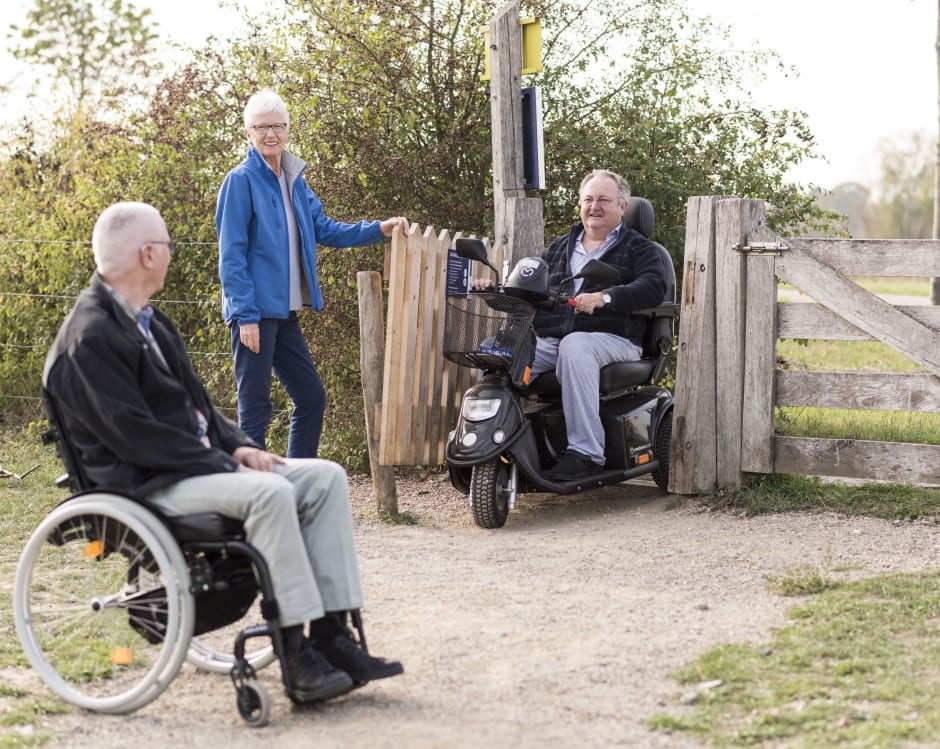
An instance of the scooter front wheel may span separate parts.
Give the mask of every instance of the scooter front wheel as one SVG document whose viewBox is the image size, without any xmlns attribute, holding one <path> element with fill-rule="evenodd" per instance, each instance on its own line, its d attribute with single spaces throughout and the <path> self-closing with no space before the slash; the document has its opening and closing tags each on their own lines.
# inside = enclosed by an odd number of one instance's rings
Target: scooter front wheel
<svg viewBox="0 0 940 749">
<path fill-rule="evenodd" d="M 470 490 L 470 504 L 475 523 L 482 528 L 493 529 L 501 527 L 505 524 L 509 510 L 509 477 L 510 465 L 499 458 L 473 467 Z"/>
</svg>

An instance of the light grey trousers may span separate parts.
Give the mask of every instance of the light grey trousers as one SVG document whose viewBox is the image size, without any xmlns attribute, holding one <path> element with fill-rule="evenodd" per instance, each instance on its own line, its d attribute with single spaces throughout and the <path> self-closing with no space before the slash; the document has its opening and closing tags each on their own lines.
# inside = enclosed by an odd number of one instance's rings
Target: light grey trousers
<svg viewBox="0 0 940 749">
<path fill-rule="evenodd" d="M 339 464 L 319 459 L 289 459 L 274 472 L 242 471 L 191 477 L 153 493 L 148 499 L 166 515 L 216 512 L 243 520 L 247 541 L 258 549 L 267 562 L 271 573 L 282 628 L 321 617 L 327 611 L 359 609 L 363 604 L 346 472 Z"/>
<path fill-rule="evenodd" d="M 589 457 L 594 462 L 602 466 L 605 462 L 604 443 L 604 432 L 599 412 L 599 382 L 600 370 L 603 366 L 618 361 L 639 360 L 642 356 L 642 349 L 630 340 L 613 334 L 600 332 L 573 332 L 562 338 L 537 338 L 535 355 L 532 367 L 532 376 L 554 369 L 562 389 L 562 401 L 569 449 Z"/>
</svg>

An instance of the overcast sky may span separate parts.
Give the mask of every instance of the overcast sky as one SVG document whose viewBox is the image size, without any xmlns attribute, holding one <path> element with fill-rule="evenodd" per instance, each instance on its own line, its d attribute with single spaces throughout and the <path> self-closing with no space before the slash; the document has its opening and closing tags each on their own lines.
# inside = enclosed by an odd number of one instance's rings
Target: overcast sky
<svg viewBox="0 0 940 749">
<path fill-rule="evenodd" d="M 776 50 L 785 62 L 798 68 L 799 78 L 775 77 L 755 92 L 763 104 L 806 110 L 811 128 L 827 161 L 803 164 L 790 176 L 828 188 L 852 179 L 872 185 L 877 178 L 878 148 L 885 138 L 903 138 L 918 130 L 934 135 L 938 124 L 936 64 L 937 0 L 687 0 L 696 15 L 710 15 L 733 29 L 735 46 L 744 49 L 759 45 Z M 198 46 L 210 32 L 223 39 L 239 29 L 239 16 L 228 3 L 222 8 L 217 0 L 136 0 L 137 7 L 151 7 L 162 34 L 185 45 Z M 21 22 L 32 0 L 3 0 L 2 27 Z M 240 0 L 249 7 L 271 10 L 282 0 Z M 5 51 L 0 56 L 0 69 L 11 70 Z"/>
</svg>

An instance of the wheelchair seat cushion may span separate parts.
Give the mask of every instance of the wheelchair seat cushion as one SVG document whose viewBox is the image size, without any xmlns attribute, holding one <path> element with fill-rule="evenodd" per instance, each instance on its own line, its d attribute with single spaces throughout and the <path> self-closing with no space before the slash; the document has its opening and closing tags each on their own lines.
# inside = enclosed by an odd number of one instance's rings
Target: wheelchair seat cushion
<svg viewBox="0 0 940 749">
<path fill-rule="evenodd" d="M 656 363 L 655 359 L 642 359 L 640 360 L 615 362 L 601 368 L 599 388 L 601 395 L 630 387 L 635 387 L 649 383 Z M 556 395 L 561 393 L 561 386 L 554 371 L 550 371 L 541 374 L 530 384 L 526 391 L 526 395 Z"/>
<path fill-rule="evenodd" d="M 181 543 L 230 539 L 244 540 L 245 536 L 242 520 L 214 512 L 205 512 L 184 515 L 172 516 L 164 515 L 168 525 L 175 538 Z"/>
</svg>

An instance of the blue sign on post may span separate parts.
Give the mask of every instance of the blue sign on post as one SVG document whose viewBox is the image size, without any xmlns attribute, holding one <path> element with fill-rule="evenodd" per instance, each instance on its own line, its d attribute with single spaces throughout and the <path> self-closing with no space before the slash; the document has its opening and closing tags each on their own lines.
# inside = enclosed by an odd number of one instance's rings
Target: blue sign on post
<svg viewBox="0 0 940 749">
<path fill-rule="evenodd" d="M 446 281 L 446 294 L 448 297 L 465 295 L 469 292 L 470 278 L 470 260 L 459 256 L 452 247 L 448 251 Z"/>
<path fill-rule="evenodd" d="M 545 170 L 543 129 L 541 95 L 539 87 L 527 87 L 522 89 L 522 126 L 523 146 L 524 180 L 523 188 L 527 190 L 541 190 L 545 188 Z"/>
</svg>

